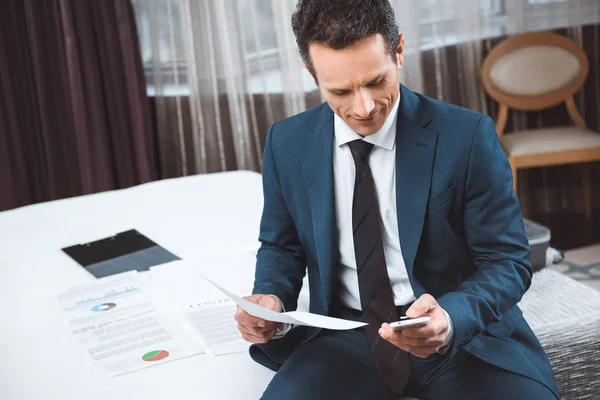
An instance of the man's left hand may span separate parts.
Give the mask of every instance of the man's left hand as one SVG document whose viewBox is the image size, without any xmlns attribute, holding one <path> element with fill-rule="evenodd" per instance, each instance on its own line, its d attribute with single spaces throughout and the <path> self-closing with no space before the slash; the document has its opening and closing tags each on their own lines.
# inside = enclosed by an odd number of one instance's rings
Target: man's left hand
<svg viewBox="0 0 600 400">
<path fill-rule="evenodd" d="M 442 308 L 432 296 L 428 294 L 424 294 L 416 301 L 412 305 L 406 312 L 406 316 L 410 318 L 429 316 L 431 321 L 426 325 L 415 327 L 408 327 L 401 330 L 393 330 L 388 323 L 383 323 L 379 331 L 379 335 L 385 340 L 391 343 L 405 351 L 411 353 L 420 358 L 426 358 L 432 354 L 437 353 L 444 342 L 449 327 L 447 318 Z"/>
</svg>

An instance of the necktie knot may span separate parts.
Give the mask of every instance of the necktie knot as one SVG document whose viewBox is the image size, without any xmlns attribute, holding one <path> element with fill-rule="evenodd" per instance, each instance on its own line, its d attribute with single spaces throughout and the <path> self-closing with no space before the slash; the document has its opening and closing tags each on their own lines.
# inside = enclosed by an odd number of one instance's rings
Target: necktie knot
<svg viewBox="0 0 600 400">
<path fill-rule="evenodd" d="M 360 139 L 349 142 L 348 144 L 355 162 L 355 163 L 362 162 L 366 162 L 370 153 L 374 146 L 374 145 L 365 141 Z"/>
</svg>

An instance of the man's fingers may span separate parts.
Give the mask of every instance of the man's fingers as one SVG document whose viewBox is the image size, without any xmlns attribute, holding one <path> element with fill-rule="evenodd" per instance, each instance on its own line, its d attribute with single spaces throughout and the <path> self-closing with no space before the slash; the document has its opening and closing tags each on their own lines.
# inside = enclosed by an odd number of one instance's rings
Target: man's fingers
<svg viewBox="0 0 600 400">
<path fill-rule="evenodd" d="M 263 319 L 252 316 L 238 306 L 234 319 L 238 322 L 238 329 L 242 335 L 243 339 L 252 343 L 265 343 L 271 340 L 276 334 L 279 323 L 271 321 L 267 321 Z M 281 312 L 282 310 L 282 303 L 276 296 L 270 295 L 255 294 L 243 298 L 249 301 L 271 310 Z"/>
<path fill-rule="evenodd" d="M 269 341 L 273 338 L 276 333 L 277 329 L 277 323 L 267 328 L 258 328 L 254 326 L 250 327 L 238 323 L 238 328 L 244 340 L 253 343 L 265 343 Z"/>
<path fill-rule="evenodd" d="M 253 333 L 251 334 L 259 335 L 273 331 L 277 329 L 278 325 L 270 325 L 266 327 L 260 327 L 246 326 L 239 323 L 238 324 L 238 328 L 241 332 L 243 330 L 245 331 Z"/>
<path fill-rule="evenodd" d="M 388 323 L 383 323 L 378 332 L 379 335 L 385 340 L 393 344 L 398 347 L 403 344 L 401 340 L 401 332 L 393 330 Z"/>
<path fill-rule="evenodd" d="M 392 344 L 406 352 L 413 354 L 420 358 L 425 358 L 432 354 L 437 352 L 441 346 L 436 345 L 420 346 L 415 346 L 402 342 L 397 342 L 391 341 Z"/>
<path fill-rule="evenodd" d="M 258 299 L 257 304 L 270 310 L 281 311 L 281 307 L 278 307 L 278 301 L 275 297 L 266 295 L 267 296 L 260 296 Z M 260 328 L 265 328 L 269 325 L 269 321 L 266 321 L 262 319 L 258 319 L 257 324 Z"/>
<path fill-rule="evenodd" d="M 240 330 L 243 339 L 248 342 L 253 343 L 265 343 L 271 340 L 275 334 L 275 332 L 273 332 L 268 335 L 255 335 L 246 331 Z"/>
<path fill-rule="evenodd" d="M 423 316 L 438 307 L 438 303 L 432 296 L 428 294 L 424 294 L 412 304 L 410 308 L 406 312 L 406 316 L 410 318 L 415 318 Z"/>
<path fill-rule="evenodd" d="M 443 310 L 431 295 L 426 294 L 422 296 L 407 310 L 406 315 L 410 318 L 414 318 L 426 315 L 430 316 L 430 321 L 427 325 L 416 327 L 408 327 L 398 331 L 393 330 L 388 323 L 383 323 L 379 331 L 379 335 L 385 340 L 391 343 L 399 348 L 420 358 L 426 358 L 433 354 L 438 352 L 445 339 L 445 335 L 448 328 L 448 323 Z"/>
<path fill-rule="evenodd" d="M 236 313 L 234 317 L 237 322 L 242 325 L 246 326 L 250 326 L 259 327 L 258 323 L 261 319 L 254 317 L 249 314 L 239 306 L 237 306 L 237 310 Z"/>
<path fill-rule="evenodd" d="M 235 318 L 240 324 L 250 328 L 265 328 L 265 330 L 269 330 L 278 325 L 278 323 L 251 316 L 238 305 Z M 282 308 L 281 303 L 277 297 L 269 295 L 253 295 L 244 297 L 247 300 L 266 308 L 274 311 L 281 312 Z"/>
<path fill-rule="evenodd" d="M 282 311 L 281 307 L 281 303 L 278 298 L 268 295 L 263 295 L 265 296 L 260 296 L 257 303 L 261 306 L 274 311 L 280 312 Z"/>
<path fill-rule="evenodd" d="M 404 336 L 405 329 L 401 331 L 395 331 L 386 323 L 384 323 L 379 330 L 379 335 L 385 340 L 391 343 L 397 347 L 420 358 L 425 358 L 438 351 L 444 340 L 444 336 L 440 335 L 430 337 L 426 337 L 412 338 Z"/>
<path fill-rule="evenodd" d="M 246 327 L 239 325 L 238 324 L 238 328 L 241 334 L 247 334 L 259 337 L 267 337 L 275 334 L 277 329 L 276 328 L 268 330 L 262 330 L 250 329 Z"/>
<path fill-rule="evenodd" d="M 256 332 L 264 331 L 268 331 L 274 329 L 278 326 L 277 322 L 268 321 L 252 316 L 238 306 L 238 309 L 235 315 L 235 319 L 239 325 Z"/>
<path fill-rule="evenodd" d="M 442 308 L 438 306 L 434 311 L 429 313 L 430 317 L 431 317 L 430 321 L 427 325 L 415 327 L 409 327 L 402 330 L 402 334 L 406 337 L 417 338 L 433 337 L 445 334 L 448 328 L 448 322 L 446 318 Z"/>
<path fill-rule="evenodd" d="M 266 321 L 252 317 L 251 320 L 242 319 L 238 320 L 238 326 L 243 327 L 248 330 L 257 333 L 263 332 L 267 332 L 277 328 L 279 324 L 276 322 Z"/>
<path fill-rule="evenodd" d="M 385 340 L 390 342 L 396 345 L 407 345 L 415 347 L 424 346 L 435 346 L 443 344 L 443 339 L 442 335 L 423 336 L 415 337 L 408 337 L 404 334 L 404 330 L 402 331 L 395 331 L 386 323 L 384 323 L 379 331 L 380 336 Z"/>
<path fill-rule="evenodd" d="M 402 335 L 408 338 L 427 338 L 434 337 L 440 334 L 434 326 L 430 324 L 426 325 L 427 326 L 418 327 L 406 328 L 402 330 Z"/>
<path fill-rule="evenodd" d="M 405 337 L 404 335 L 400 335 L 399 342 L 406 345 L 414 347 L 431 347 L 442 346 L 444 339 L 444 337 L 440 335 L 434 337 L 426 338 L 413 338 Z"/>
</svg>

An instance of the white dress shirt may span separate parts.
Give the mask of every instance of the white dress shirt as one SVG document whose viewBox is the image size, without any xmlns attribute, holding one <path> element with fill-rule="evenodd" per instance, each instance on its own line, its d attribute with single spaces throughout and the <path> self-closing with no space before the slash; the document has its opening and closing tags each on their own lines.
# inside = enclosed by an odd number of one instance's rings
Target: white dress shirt
<svg viewBox="0 0 600 400">
<path fill-rule="evenodd" d="M 368 160 L 373 177 L 381 218 L 381 233 L 388 274 L 396 305 L 405 305 L 415 300 L 415 296 L 409 281 L 400 245 L 396 204 L 396 154 L 395 150 L 397 118 L 400 96 L 399 96 L 381 129 L 377 132 L 364 138 L 355 132 L 335 113 L 334 118 L 334 127 L 335 143 L 333 155 L 336 219 L 341 257 L 337 275 L 340 300 L 344 306 L 361 311 L 361 305 L 355 255 L 352 222 L 352 210 L 355 176 L 355 164 L 348 143 L 357 139 L 361 139 L 374 145 Z"/>
<path fill-rule="evenodd" d="M 339 242 L 340 261 L 337 278 L 338 295 L 343 305 L 351 309 L 361 310 L 360 296 L 356 264 L 352 223 L 352 210 L 355 176 L 355 164 L 348 143 L 354 140 L 361 139 L 374 145 L 368 161 L 373 176 L 381 217 L 381 232 L 387 269 L 396 306 L 405 305 L 416 300 L 408 276 L 400 245 L 396 203 L 396 154 L 395 150 L 398 112 L 400 101 L 399 95 L 381 130 L 364 138 L 351 129 L 338 115 L 334 113 L 334 128 L 335 144 L 333 154 L 333 160 L 335 195 L 335 208 Z M 451 318 L 444 310 L 449 326 L 444 343 L 440 351 L 444 352 L 452 340 L 453 326 Z M 275 338 L 281 337 L 291 329 L 291 324 L 282 324 Z"/>
</svg>

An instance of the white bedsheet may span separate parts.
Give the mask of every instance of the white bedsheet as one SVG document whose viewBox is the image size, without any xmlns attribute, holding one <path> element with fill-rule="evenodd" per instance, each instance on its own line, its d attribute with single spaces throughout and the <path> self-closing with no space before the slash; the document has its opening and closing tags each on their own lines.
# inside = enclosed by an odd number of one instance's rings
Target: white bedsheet
<svg viewBox="0 0 600 400">
<path fill-rule="evenodd" d="M 260 173 L 242 171 L 157 181 L 127 189 L 38 204 L 0 213 L 0 366 L 0 399 L 147 399 L 258 399 L 273 375 L 271 371 L 254 363 L 246 353 L 215 357 L 204 354 L 160 365 L 137 372 L 109 379 L 103 377 L 62 326 L 53 302 L 57 294 L 70 287 L 95 279 L 59 249 L 67 246 L 100 239 L 125 230 L 136 229 L 167 249 L 185 259 L 202 260 L 202 251 L 223 249 L 256 247 L 262 203 L 262 190 Z"/>
</svg>

